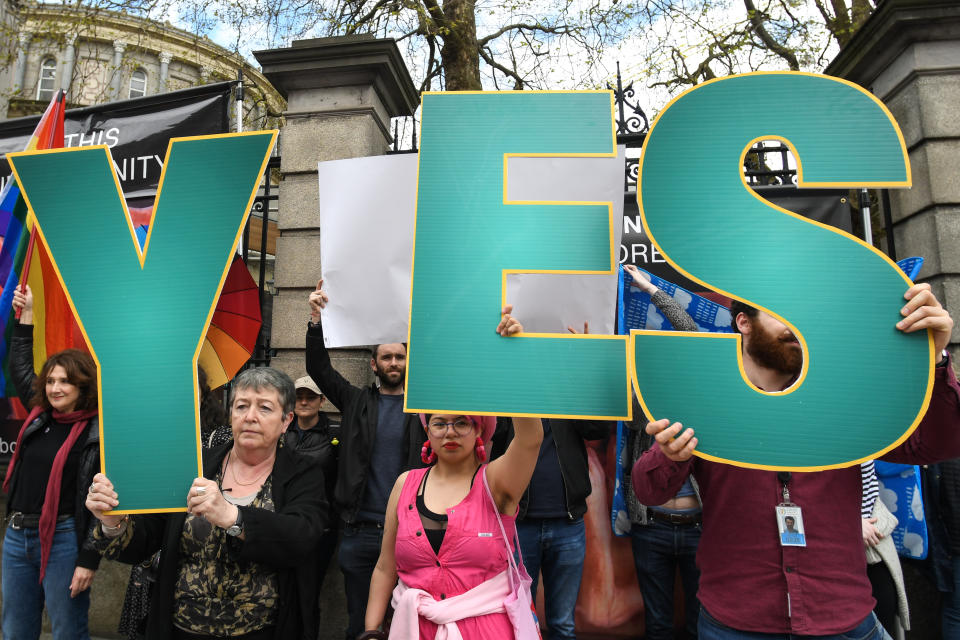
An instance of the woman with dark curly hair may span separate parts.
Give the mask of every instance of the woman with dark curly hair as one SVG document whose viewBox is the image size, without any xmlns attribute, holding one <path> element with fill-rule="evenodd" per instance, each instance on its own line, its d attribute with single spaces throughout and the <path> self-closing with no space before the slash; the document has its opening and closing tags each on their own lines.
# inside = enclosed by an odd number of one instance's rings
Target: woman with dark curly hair
<svg viewBox="0 0 960 640">
<path fill-rule="evenodd" d="M 73 348 L 54 354 L 44 364 L 39 375 L 34 374 L 32 291 L 18 287 L 13 300 L 13 307 L 22 311 L 19 324 L 15 326 L 11 344 L 11 376 L 20 398 L 32 408 L 19 433 L 16 446 L 3 485 L 8 494 L 9 522 L 3 544 L 2 575 L 3 610 L 2 617 L 3 637 L 9 640 L 34 640 L 40 636 L 42 611 L 45 607 L 50 617 L 55 640 L 88 639 L 89 588 L 99 564 L 99 554 L 90 546 L 91 516 L 83 506 L 86 490 L 100 466 L 99 449 L 97 369 L 91 356 Z"/>
</svg>

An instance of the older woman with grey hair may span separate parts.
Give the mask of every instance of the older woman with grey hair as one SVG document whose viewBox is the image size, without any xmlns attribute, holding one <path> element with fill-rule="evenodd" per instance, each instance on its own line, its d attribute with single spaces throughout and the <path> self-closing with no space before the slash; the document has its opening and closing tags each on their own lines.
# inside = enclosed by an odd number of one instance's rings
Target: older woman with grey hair
<svg viewBox="0 0 960 640">
<path fill-rule="evenodd" d="M 141 562 L 160 549 L 160 560 L 146 628 L 146 640 L 220 639 L 267 640 L 316 638 L 317 628 L 317 582 L 313 572 L 316 544 L 328 518 L 322 470 L 310 460 L 282 445 L 282 435 L 292 421 L 295 398 L 294 385 L 287 375 L 270 368 L 247 369 L 234 379 L 230 415 L 234 441 L 204 453 L 204 476 L 194 480 L 185 497 L 187 513 L 123 516 L 104 513 L 118 505 L 117 491 L 103 473 L 95 477 L 85 505 L 101 522 L 94 535 L 104 556 L 131 563 Z"/>
</svg>

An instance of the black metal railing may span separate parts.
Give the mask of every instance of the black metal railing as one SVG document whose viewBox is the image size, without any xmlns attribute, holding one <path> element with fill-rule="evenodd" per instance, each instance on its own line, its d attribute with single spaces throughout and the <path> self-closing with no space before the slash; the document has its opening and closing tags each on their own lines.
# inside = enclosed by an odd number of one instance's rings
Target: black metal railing
<svg viewBox="0 0 960 640">
<path fill-rule="evenodd" d="M 268 253 L 271 212 L 277 211 L 278 193 L 278 185 L 274 184 L 273 175 L 274 170 L 279 170 L 281 158 L 275 153 L 268 161 L 262 180 L 260 191 L 254 200 L 248 220 L 243 234 L 241 255 L 245 263 L 249 263 L 250 251 L 251 222 L 255 219 L 260 219 L 259 248 L 259 260 L 257 277 L 260 310 L 263 316 L 263 321 L 253 353 L 246 366 L 269 366 L 272 355 L 270 344 L 270 332 L 272 304 L 272 293 L 268 286 L 267 274 Z"/>
<path fill-rule="evenodd" d="M 789 147 L 778 140 L 767 140 L 757 142 L 746 155 L 744 161 L 744 171 L 747 184 L 753 187 L 758 186 L 797 186 L 797 178 L 796 161 Z"/>
</svg>

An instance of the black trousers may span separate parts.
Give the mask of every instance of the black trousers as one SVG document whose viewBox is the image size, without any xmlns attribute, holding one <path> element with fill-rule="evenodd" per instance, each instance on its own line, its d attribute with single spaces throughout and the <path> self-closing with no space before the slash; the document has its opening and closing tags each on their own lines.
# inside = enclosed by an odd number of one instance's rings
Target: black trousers
<svg viewBox="0 0 960 640">
<path fill-rule="evenodd" d="M 885 563 L 881 562 L 874 564 L 869 564 L 867 569 L 868 577 L 871 583 L 874 597 L 877 603 L 874 611 L 883 627 L 892 635 L 896 625 L 898 613 L 898 596 L 895 583 Z"/>
</svg>

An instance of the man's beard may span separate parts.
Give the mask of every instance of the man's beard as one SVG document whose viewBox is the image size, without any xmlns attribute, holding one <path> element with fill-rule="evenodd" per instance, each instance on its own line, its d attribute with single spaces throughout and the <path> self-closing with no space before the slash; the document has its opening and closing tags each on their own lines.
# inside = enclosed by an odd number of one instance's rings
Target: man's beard
<svg viewBox="0 0 960 640">
<path fill-rule="evenodd" d="M 783 373 L 795 375 L 799 374 L 803 361 L 802 350 L 796 347 L 792 334 L 786 340 L 772 334 L 762 327 L 758 319 L 750 318 L 752 329 L 749 342 L 746 351 L 761 366 Z"/>
<path fill-rule="evenodd" d="M 378 366 L 375 367 L 375 376 L 378 378 L 381 388 L 385 387 L 389 389 L 394 389 L 402 386 L 404 377 L 404 371 L 384 371 Z"/>
</svg>

